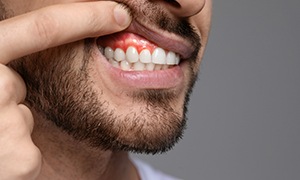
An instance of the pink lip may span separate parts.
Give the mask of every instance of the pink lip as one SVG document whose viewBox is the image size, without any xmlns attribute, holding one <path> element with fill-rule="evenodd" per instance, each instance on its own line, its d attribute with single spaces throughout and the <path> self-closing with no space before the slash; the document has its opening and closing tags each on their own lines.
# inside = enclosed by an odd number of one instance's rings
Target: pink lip
<svg viewBox="0 0 300 180">
<path fill-rule="evenodd" d="M 171 68 L 166 70 L 152 71 L 123 71 L 120 69 L 110 66 L 109 69 L 109 73 L 110 77 L 114 82 L 118 82 L 120 85 L 134 88 L 143 89 L 168 89 L 173 88 L 177 86 L 183 82 L 183 72 L 180 66 L 175 66 Z"/>
</svg>

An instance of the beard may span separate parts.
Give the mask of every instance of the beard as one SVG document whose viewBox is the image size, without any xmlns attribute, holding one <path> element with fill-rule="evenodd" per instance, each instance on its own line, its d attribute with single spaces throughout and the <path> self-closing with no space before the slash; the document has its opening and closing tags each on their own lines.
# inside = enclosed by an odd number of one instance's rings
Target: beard
<svg viewBox="0 0 300 180">
<path fill-rule="evenodd" d="M 83 41 L 72 43 L 30 55 L 13 62 L 9 65 L 18 72 L 23 78 L 27 86 L 27 92 L 26 103 L 44 118 L 52 122 L 59 128 L 71 136 L 71 137 L 92 147 L 100 148 L 101 150 L 122 151 L 129 151 L 141 153 L 159 153 L 164 152 L 172 148 L 177 141 L 181 138 L 186 125 L 186 116 L 188 100 L 193 86 L 197 78 L 197 74 L 193 68 L 196 63 L 196 59 L 200 46 L 200 39 L 186 20 L 176 20 L 168 19 L 166 14 L 162 14 L 163 10 L 159 10 L 161 19 L 153 18 L 158 22 L 151 22 L 161 28 L 189 39 L 195 47 L 195 51 L 189 63 L 189 81 L 184 89 L 185 98 L 178 101 L 178 94 L 171 90 L 155 90 L 153 89 L 141 90 L 126 95 L 135 104 L 139 104 L 138 108 L 128 108 L 128 112 L 120 114 L 116 108 L 114 108 L 110 100 L 104 97 L 106 92 L 95 88 L 94 84 L 96 83 L 91 76 L 93 65 L 92 49 L 95 39 L 87 39 Z M 173 104 L 180 102 L 182 105 L 180 110 L 174 108 Z M 134 6 L 132 5 L 130 9 L 134 14 Z M 83 49 L 81 54 L 77 49 Z"/>
</svg>

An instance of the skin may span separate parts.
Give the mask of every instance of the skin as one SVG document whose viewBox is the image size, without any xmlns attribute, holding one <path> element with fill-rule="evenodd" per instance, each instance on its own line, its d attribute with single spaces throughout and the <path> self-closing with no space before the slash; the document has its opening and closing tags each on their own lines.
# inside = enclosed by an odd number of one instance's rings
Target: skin
<svg viewBox="0 0 300 180">
<path fill-rule="evenodd" d="M 211 0 L 180 0 L 176 2 L 164 1 L 151 1 L 146 7 L 147 1 L 137 1 L 122 0 L 114 2 L 106 1 L 87 2 L 76 0 L 47 0 L 43 1 L 35 0 L 28 1 L 2 0 L 0 12 L 4 20 L 0 22 L 0 83 L 1 96 L 0 101 L 0 146 L 5 148 L 0 148 L 0 179 L 139 179 L 138 174 L 128 158 L 127 151 L 150 153 L 163 152 L 170 149 L 181 136 L 184 128 L 184 111 L 189 92 L 199 69 L 210 29 L 211 5 Z M 197 36 L 201 38 L 201 47 L 193 57 L 191 57 L 183 71 L 185 78 L 183 84 L 167 90 L 158 89 L 152 90 L 130 88 L 111 81 L 104 72 L 108 70 L 103 66 L 99 66 L 95 60 L 99 55 L 94 38 L 124 30 L 134 21 L 143 20 L 146 24 L 162 31 L 166 36 L 181 37 L 190 41 L 195 38 L 173 30 L 179 28 L 166 24 L 162 25 L 150 19 L 158 19 L 152 11 L 163 12 L 165 16 L 157 17 L 168 17 L 175 24 L 182 24 L 183 19 L 192 26 Z M 122 2 L 128 9 L 121 8 L 116 2 Z M 149 12 L 141 16 L 142 10 Z M 70 100 L 75 103 L 70 108 Z M 101 126 L 93 126 L 101 121 Z M 90 126 L 97 130 L 92 131 Z"/>
</svg>

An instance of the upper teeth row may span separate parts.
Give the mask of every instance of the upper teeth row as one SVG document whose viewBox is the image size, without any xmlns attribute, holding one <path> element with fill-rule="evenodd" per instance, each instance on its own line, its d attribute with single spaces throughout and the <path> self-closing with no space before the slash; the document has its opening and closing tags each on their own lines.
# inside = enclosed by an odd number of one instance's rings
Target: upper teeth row
<svg viewBox="0 0 300 180">
<path fill-rule="evenodd" d="M 124 60 L 130 63 L 135 63 L 139 61 L 139 62 L 147 64 L 151 63 L 155 64 L 166 65 L 175 65 L 179 64 L 180 60 L 180 59 L 179 55 L 171 51 L 166 52 L 164 49 L 158 47 L 153 50 L 152 55 L 149 50 L 147 49 L 142 50 L 139 54 L 136 48 L 132 46 L 129 46 L 125 53 L 122 49 L 118 48 L 117 47 L 114 51 L 110 46 L 105 48 L 103 53 L 107 59 L 113 59 L 118 62 L 124 61 Z"/>
</svg>

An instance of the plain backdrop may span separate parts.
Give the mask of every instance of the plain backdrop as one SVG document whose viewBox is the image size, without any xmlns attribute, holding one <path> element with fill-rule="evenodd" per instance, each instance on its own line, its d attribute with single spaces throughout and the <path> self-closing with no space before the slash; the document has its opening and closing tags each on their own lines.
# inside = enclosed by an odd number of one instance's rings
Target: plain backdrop
<svg viewBox="0 0 300 180">
<path fill-rule="evenodd" d="M 186 180 L 300 180 L 300 174 L 300 42 L 300 0 L 214 0 L 213 21 L 211 34 L 205 56 L 202 63 L 201 72 L 189 105 L 188 122 L 188 128 L 183 139 L 168 153 L 161 155 L 138 156 L 162 171 Z"/>
</svg>

